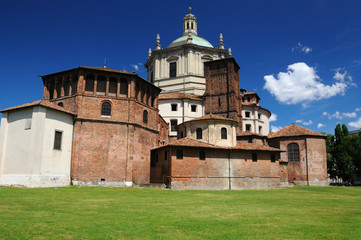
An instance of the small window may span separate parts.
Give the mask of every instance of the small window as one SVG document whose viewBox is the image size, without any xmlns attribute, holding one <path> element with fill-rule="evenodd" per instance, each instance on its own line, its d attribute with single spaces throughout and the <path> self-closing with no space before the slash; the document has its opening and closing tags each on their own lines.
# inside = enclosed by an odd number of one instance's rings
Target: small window
<svg viewBox="0 0 361 240">
<path fill-rule="evenodd" d="M 193 21 L 191 24 L 191 29 L 193 29 Z"/>
<path fill-rule="evenodd" d="M 299 161 L 299 147 L 297 143 L 290 143 L 290 145 L 289 143 L 287 147 L 288 153 L 288 161 L 293 162 Z"/>
<path fill-rule="evenodd" d="M 101 111 L 101 115 L 104 116 L 111 116 L 111 104 L 109 102 L 105 102 L 102 104 Z"/>
<path fill-rule="evenodd" d="M 145 109 L 143 112 L 143 123 L 148 123 L 148 113 Z"/>
<path fill-rule="evenodd" d="M 251 124 L 246 124 L 246 131 L 251 131 Z"/>
<path fill-rule="evenodd" d="M 205 151 L 199 151 L 199 160 L 205 160 L 206 156 Z"/>
<path fill-rule="evenodd" d="M 197 128 L 196 131 L 196 138 L 198 139 L 202 139 L 202 128 Z"/>
<path fill-rule="evenodd" d="M 57 105 L 61 107 L 64 107 L 63 103 L 61 102 L 60 101 Z"/>
<path fill-rule="evenodd" d="M 252 160 L 253 162 L 257 162 L 257 155 L 258 154 L 254 153 L 252 155 Z"/>
<path fill-rule="evenodd" d="M 187 21 L 187 29 L 189 29 L 189 23 Z"/>
<path fill-rule="evenodd" d="M 184 136 L 183 131 L 181 131 L 180 134 L 180 138 L 183 138 Z"/>
<path fill-rule="evenodd" d="M 227 129 L 225 128 L 221 128 L 221 139 L 227 139 Z"/>
<path fill-rule="evenodd" d="M 259 126 L 259 132 L 261 135 L 262 130 L 262 126 Z"/>
<path fill-rule="evenodd" d="M 246 111 L 248 112 L 245 112 L 245 116 L 246 118 L 250 118 L 250 112 Z"/>
<path fill-rule="evenodd" d="M 261 119 L 261 114 L 258 114 L 258 119 Z"/>
<path fill-rule="evenodd" d="M 197 105 L 191 105 L 191 112 L 196 112 L 197 110 Z"/>
<path fill-rule="evenodd" d="M 150 78 L 152 84 L 154 80 L 154 74 L 152 70 L 150 73 Z"/>
<path fill-rule="evenodd" d="M 222 99 L 218 98 L 218 104 L 220 108 L 221 106 L 221 100 Z"/>
<path fill-rule="evenodd" d="M 275 154 L 271 154 L 271 162 L 275 162 L 276 160 Z"/>
<path fill-rule="evenodd" d="M 54 149 L 59 150 L 61 150 L 62 136 L 62 131 L 55 131 L 54 142 Z"/>
<path fill-rule="evenodd" d="M 176 131 L 176 127 L 178 124 L 176 119 L 172 120 L 170 120 L 171 126 L 171 131 Z"/>
<path fill-rule="evenodd" d="M 252 137 L 251 136 L 248 140 L 248 143 L 252 143 L 253 141 Z"/>
<path fill-rule="evenodd" d="M 177 65 L 177 63 L 175 62 L 173 62 L 169 64 L 169 77 L 176 77 L 177 73 L 176 69 Z"/>
<path fill-rule="evenodd" d="M 176 150 L 176 158 L 179 159 L 183 159 L 183 150 Z"/>
<path fill-rule="evenodd" d="M 32 119 L 26 119 L 25 122 L 25 130 L 27 130 L 31 129 Z"/>
<path fill-rule="evenodd" d="M 179 105 L 175 104 L 171 104 L 171 110 L 173 111 L 177 111 L 177 106 Z"/>
</svg>

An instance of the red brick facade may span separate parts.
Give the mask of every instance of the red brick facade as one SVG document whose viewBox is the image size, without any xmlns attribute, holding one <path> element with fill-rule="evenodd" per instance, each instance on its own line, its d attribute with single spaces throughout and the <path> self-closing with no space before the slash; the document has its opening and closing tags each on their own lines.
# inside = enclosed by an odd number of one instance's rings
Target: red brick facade
<svg viewBox="0 0 361 240">
<path fill-rule="evenodd" d="M 44 97 L 55 103 L 62 104 L 64 108 L 75 112 L 71 175 L 74 182 L 80 184 L 91 184 L 129 185 L 133 183 L 142 184 L 149 183 L 150 175 L 150 149 L 166 142 L 167 126 L 160 117 L 157 109 L 159 89 L 136 75 L 132 73 L 109 69 L 81 67 L 76 69 L 44 76 Z M 103 103 L 110 105 L 110 113 L 102 113 Z M 69 86 L 77 86 L 70 89 Z"/>
</svg>

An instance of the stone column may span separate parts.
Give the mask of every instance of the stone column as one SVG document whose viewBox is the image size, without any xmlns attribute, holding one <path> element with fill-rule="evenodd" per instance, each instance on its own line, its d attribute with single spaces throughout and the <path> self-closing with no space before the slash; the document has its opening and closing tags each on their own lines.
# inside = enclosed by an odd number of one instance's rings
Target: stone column
<svg viewBox="0 0 361 240">
<path fill-rule="evenodd" d="M 108 96 L 109 92 L 109 77 L 106 77 L 106 85 L 105 96 Z"/>
<path fill-rule="evenodd" d="M 96 95 L 97 83 L 97 77 L 98 77 L 95 73 L 94 78 L 94 87 L 93 94 Z"/>
</svg>

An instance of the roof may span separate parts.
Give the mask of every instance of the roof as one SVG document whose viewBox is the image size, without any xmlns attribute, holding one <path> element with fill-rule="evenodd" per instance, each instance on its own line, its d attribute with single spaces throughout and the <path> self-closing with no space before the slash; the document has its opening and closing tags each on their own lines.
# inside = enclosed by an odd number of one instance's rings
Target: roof
<svg viewBox="0 0 361 240">
<path fill-rule="evenodd" d="M 227 147 L 219 146 L 202 142 L 197 140 L 191 139 L 187 137 L 179 139 L 173 141 L 166 145 L 159 147 L 160 148 L 169 147 L 167 146 L 184 147 L 190 147 L 207 148 L 218 149 L 231 150 L 235 150 L 256 151 L 266 151 L 281 152 L 281 150 L 279 149 L 261 145 L 259 145 L 251 143 L 238 143 L 237 146 L 233 147 Z"/>
<path fill-rule="evenodd" d="M 247 95 L 256 94 L 259 95 L 255 92 L 251 92 L 247 91 L 242 94 Z"/>
<path fill-rule="evenodd" d="M 192 44 L 194 44 L 200 46 L 213 48 L 213 45 L 210 43 L 205 39 L 195 35 L 192 35 Z M 186 35 L 183 36 L 178 38 L 171 43 L 167 48 L 175 47 L 187 44 L 187 42 L 188 36 Z"/>
<path fill-rule="evenodd" d="M 326 136 L 320 133 L 307 129 L 296 124 L 292 123 L 292 124 L 274 133 L 270 133 L 268 136 L 268 138 L 289 137 L 294 136 L 311 136 L 326 137 Z"/>
<path fill-rule="evenodd" d="M 40 100 L 13 107 L 2 110 L 0 112 L 5 112 L 19 109 L 36 106 L 41 106 L 56 110 L 70 114 L 74 115 L 75 114 L 71 111 L 64 109 L 64 108 L 57 105 L 48 101 L 49 100 L 42 100 L 44 99 Z"/>
<path fill-rule="evenodd" d="M 110 68 L 102 67 L 95 67 L 83 66 L 79 66 L 79 67 L 62 71 L 49 74 L 43 75 L 41 77 L 49 76 L 52 75 L 64 72 L 66 72 L 78 69 L 87 69 L 101 71 L 117 73 L 120 73 L 132 75 L 138 75 L 134 72 L 129 72 L 125 70 L 119 70 Z"/>
<path fill-rule="evenodd" d="M 159 100 L 176 99 L 189 99 L 194 100 L 203 101 L 203 99 L 196 95 L 191 95 L 183 93 L 165 93 L 167 94 L 163 94 L 159 95 Z"/>
<path fill-rule="evenodd" d="M 263 137 L 267 137 L 267 136 L 259 134 L 249 131 L 244 131 L 237 135 L 238 136 L 256 136 Z"/>
<path fill-rule="evenodd" d="M 189 120 L 185 122 L 184 123 L 196 121 L 209 120 L 215 120 L 232 121 L 238 123 L 236 120 L 224 117 L 222 117 L 218 115 L 210 114 L 208 114 L 202 117 L 197 118 Z"/>
</svg>

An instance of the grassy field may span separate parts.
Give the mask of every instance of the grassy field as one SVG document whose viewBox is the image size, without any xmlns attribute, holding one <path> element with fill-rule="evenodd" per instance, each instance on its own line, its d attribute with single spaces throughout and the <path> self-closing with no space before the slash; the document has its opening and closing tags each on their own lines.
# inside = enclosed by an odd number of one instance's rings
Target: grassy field
<svg viewBox="0 0 361 240">
<path fill-rule="evenodd" d="M 297 187 L 278 190 L 228 191 L 178 191 L 155 189 L 84 187 L 67 187 L 63 188 L 32 189 L 10 188 L 0 188 L 0 239 L 361 239 L 361 188 L 339 187 Z"/>
</svg>

